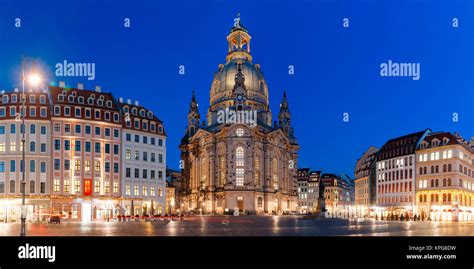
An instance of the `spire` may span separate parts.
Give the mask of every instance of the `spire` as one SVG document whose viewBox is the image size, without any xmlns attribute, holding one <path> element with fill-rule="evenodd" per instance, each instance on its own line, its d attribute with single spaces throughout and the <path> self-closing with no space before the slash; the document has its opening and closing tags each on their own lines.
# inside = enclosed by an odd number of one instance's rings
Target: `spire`
<svg viewBox="0 0 474 269">
<path fill-rule="evenodd" d="M 196 100 L 195 93 L 194 89 L 192 92 L 192 100 L 191 98 L 189 113 L 193 111 L 197 113 L 199 113 L 198 110 L 198 104 Z"/>
<path fill-rule="evenodd" d="M 187 135 L 190 137 L 194 135 L 196 133 L 200 126 L 199 127 L 200 120 L 200 116 L 198 108 L 198 103 L 197 103 L 194 90 L 192 92 L 192 96 L 189 109 L 188 116 Z"/>
<path fill-rule="evenodd" d="M 284 90 L 282 100 L 280 104 L 281 109 L 280 110 L 284 109 L 289 110 L 288 105 L 288 103 L 286 95 L 286 90 Z"/>
<path fill-rule="evenodd" d="M 286 96 L 286 91 L 284 91 L 281 103 L 280 104 L 280 109 L 278 117 L 279 123 L 279 128 L 291 139 L 293 135 L 293 129 L 291 125 L 291 114 L 290 114 L 288 102 Z"/>
</svg>

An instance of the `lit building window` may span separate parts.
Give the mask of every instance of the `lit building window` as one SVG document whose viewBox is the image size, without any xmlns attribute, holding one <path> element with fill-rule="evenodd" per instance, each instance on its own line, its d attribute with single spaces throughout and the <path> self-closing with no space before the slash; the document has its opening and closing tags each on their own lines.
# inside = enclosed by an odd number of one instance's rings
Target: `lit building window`
<svg viewBox="0 0 474 269">
<path fill-rule="evenodd" d="M 60 181 L 59 179 L 55 179 L 54 182 L 53 186 L 53 190 L 56 192 L 59 192 L 60 190 Z"/>
<path fill-rule="evenodd" d="M 134 194 L 135 196 L 139 196 L 139 187 L 140 186 L 136 185 L 134 187 Z"/>
<path fill-rule="evenodd" d="M 81 160 L 77 159 L 76 161 L 75 159 L 75 171 L 80 171 L 81 169 Z"/>
<path fill-rule="evenodd" d="M 150 188 L 150 196 L 155 196 L 155 189 L 152 185 Z"/>
<path fill-rule="evenodd" d="M 158 190 L 158 195 L 159 197 L 163 197 L 163 190 L 164 189 L 160 188 Z"/>
<path fill-rule="evenodd" d="M 104 183 L 104 191 L 105 193 L 109 193 L 110 191 L 110 182 L 106 181 Z"/>
<path fill-rule="evenodd" d="M 201 179 L 202 187 L 205 187 L 207 183 L 207 173 L 208 173 L 207 169 L 207 165 L 206 158 L 202 158 L 201 161 Z"/>
<path fill-rule="evenodd" d="M 100 161 L 95 161 L 95 172 L 100 172 L 101 170 L 101 166 Z"/>
<path fill-rule="evenodd" d="M 238 147 L 236 150 L 236 186 L 243 186 L 244 184 L 244 151 L 243 147 Z"/>
<path fill-rule="evenodd" d="M 129 160 L 131 159 L 131 150 L 130 149 L 126 149 L 126 159 Z"/>
<path fill-rule="evenodd" d="M 85 163 L 85 171 L 88 172 L 89 172 L 91 168 L 91 164 L 89 160 L 86 160 Z"/>
<path fill-rule="evenodd" d="M 236 135 L 240 137 L 242 137 L 244 134 L 244 130 L 242 128 L 238 128 L 236 131 Z"/>
<path fill-rule="evenodd" d="M 63 185 L 64 192 L 68 192 L 70 191 L 69 189 L 70 187 L 69 180 L 64 180 L 64 187 Z"/>
<path fill-rule="evenodd" d="M 80 180 L 75 180 L 75 184 L 74 189 L 75 193 L 80 193 Z"/>
<path fill-rule="evenodd" d="M 273 186 L 276 190 L 277 189 L 279 188 L 278 183 L 278 161 L 275 157 L 272 161 L 273 178 Z"/>
<path fill-rule="evenodd" d="M 225 158 L 224 156 L 220 156 L 219 159 L 219 166 L 220 184 L 222 187 L 225 183 L 225 177 L 226 173 L 225 168 Z"/>
<path fill-rule="evenodd" d="M 95 180 L 94 183 L 94 191 L 95 193 L 99 193 L 100 191 L 100 182 L 99 180 Z"/>
<path fill-rule="evenodd" d="M 143 196 L 147 196 L 147 187 L 146 186 L 142 186 L 142 192 Z"/>
<path fill-rule="evenodd" d="M 131 190 L 130 185 L 126 185 L 125 190 L 125 194 L 126 196 L 130 196 L 131 194 Z"/>
<path fill-rule="evenodd" d="M 113 186 L 113 193 L 116 194 L 119 192 L 119 183 L 116 181 L 114 181 Z"/>
</svg>

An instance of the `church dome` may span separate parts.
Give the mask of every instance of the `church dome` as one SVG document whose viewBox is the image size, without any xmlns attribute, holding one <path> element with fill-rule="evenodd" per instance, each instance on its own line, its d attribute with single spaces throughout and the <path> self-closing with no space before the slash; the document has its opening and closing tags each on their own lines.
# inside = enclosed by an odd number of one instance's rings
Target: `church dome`
<svg viewBox="0 0 474 269">
<path fill-rule="evenodd" d="M 235 80 L 236 75 L 239 71 L 239 64 L 240 66 L 240 71 L 244 78 L 244 85 L 247 92 L 246 98 L 249 100 L 253 100 L 262 104 L 268 106 L 268 89 L 263 75 L 258 64 L 253 64 L 249 61 L 237 58 L 232 59 L 224 65 L 219 65 L 219 68 L 215 75 L 212 83 L 210 100 L 211 106 L 223 101 L 231 99 L 234 87 L 236 83 Z"/>
</svg>

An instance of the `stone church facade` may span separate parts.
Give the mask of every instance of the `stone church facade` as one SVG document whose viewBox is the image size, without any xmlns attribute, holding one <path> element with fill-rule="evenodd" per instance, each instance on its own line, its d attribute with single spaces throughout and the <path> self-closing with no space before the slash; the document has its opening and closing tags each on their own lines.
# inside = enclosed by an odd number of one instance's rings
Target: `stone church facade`
<svg viewBox="0 0 474 269">
<path fill-rule="evenodd" d="M 220 64 L 212 83 L 210 93 L 210 106 L 207 112 L 206 121 L 201 122 L 201 118 L 194 92 L 190 104 L 186 132 L 180 144 L 182 168 L 182 197 L 179 197 L 181 211 L 197 210 L 205 214 L 218 214 L 231 213 L 236 210 L 253 214 L 280 214 L 296 211 L 297 203 L 296 183 L 297 161 L 299 146 L 293 132 L 290 113 L 285 92 L 282 99 L 277 121 L 272 121 L 272 114 L 269 106 L 268 87 L 258 64 L 253 64 L 250 52 L 250 43 L 251 37 L 246 29 L 237 18 L 227 38 L 229 46 L 225 64 Z"/>
</svg>

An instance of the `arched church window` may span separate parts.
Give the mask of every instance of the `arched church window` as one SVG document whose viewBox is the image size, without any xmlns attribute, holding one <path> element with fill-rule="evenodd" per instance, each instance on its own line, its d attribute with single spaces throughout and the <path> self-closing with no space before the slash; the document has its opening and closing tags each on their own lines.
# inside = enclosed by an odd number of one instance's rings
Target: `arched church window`
<svg viewBox="0 0 474 269">
<path fill-rule="evenodd" d="M 255 176 L 254 181 L 255 179 L 255 184 L 257 187 L 260 186 L 260 157 L 257 155 L 255 158 Z"/>
<path fill-rule="evenodd" d="M 236 186 L 243 186 L 244 184 L 244 151 L 243 147 L 237 147 L 235 155 L 236 157 Z"/>
<path fill-rule="evenodd" d="M 204 189 L 206 187 L 207 183 L 207 165 L 206 158 L 202 158 L 201 161 L 201 185 Z"/>
<path fill-rule="evenodd" d="M 276 190 L 277 189 L 279 188 L 278 179 L 279 181 L 278 174 L 278 162 L 277 158 L 274 158 L 272 161 L 273 179 L 273 186 Z"/>
<path fill-rule="evenodd" d="M 219 158 L 219 162 L 220 182 L 220 186 L 224 186 L 225 182 L 225 174 L 226 176 L 225 167 L 225 158 L 224 156 L 220 156 Z"/>
</svg>

